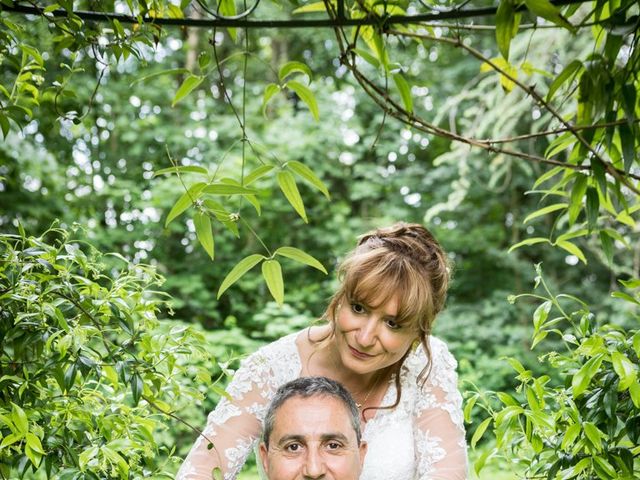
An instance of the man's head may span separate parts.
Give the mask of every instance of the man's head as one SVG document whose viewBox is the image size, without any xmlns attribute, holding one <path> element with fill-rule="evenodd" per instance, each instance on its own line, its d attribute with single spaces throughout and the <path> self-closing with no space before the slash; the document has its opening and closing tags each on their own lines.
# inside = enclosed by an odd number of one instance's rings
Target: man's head
<svg viewBox="0 0 640 480">
<path fill-rule="evenodd" d="M 338 383 L 324 377 L 301 377 L 280 387 L 270 405 L 264 421 L 263 441 L 260 446 L 261 461 L 269 480 L 357 480 L 360 474 L 367 444 L 361 441 L 359 413 L 354 401 L 346 389 Z"/>
</svg>

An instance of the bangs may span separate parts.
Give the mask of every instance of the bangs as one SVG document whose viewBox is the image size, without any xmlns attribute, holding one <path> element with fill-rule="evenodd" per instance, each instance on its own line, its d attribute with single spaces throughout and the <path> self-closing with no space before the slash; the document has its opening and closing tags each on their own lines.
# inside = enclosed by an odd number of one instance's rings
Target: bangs
<svg viewBox="0 0 640 480">
<path fill-rule="evenodd" d="M 419 329 L 423 319 L 429 318 L 429 298 L 431 294 L 430 289 L 423 276 L 418 273 L 408 260 L 395 257 L 390 262 L 388 258 L 376 258 L 380 255 L 370 255 L 374 258 L 369 258 L 357 265 L 350 265 L 343 280 L 344 292 L 348 300 L 362 303 L 373 308 L 377 308 L 396 297 L 398 301 L 398 310 L 396 316 L 396 322 L 400 325 L 408 325 Z M 369 253 L 379 253 L 381 249 L 379 249 Z"/>
</svg>

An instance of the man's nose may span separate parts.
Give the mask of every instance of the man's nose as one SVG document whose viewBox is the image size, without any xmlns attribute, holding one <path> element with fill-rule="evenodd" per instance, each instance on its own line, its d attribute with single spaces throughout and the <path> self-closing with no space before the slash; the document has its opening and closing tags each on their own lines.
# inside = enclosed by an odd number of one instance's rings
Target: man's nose
<svg viewBox="0 0 640 480">
<path fill-rule="evenodd" d="M 303 469 L 304 480 L 317 480 L 324 479 L 326 474 L 326 465 L 322 453 L 318 449 L 310 448 L 307 454 L 305 463 Z"/>
</svg>

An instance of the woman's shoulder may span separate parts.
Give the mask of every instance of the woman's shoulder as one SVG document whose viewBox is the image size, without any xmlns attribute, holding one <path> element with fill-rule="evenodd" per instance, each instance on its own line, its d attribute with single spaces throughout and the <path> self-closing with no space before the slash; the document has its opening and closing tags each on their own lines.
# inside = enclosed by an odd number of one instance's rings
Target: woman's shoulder
<svg viewBox="0 0 640 480">
<path fill-rule="evenodd" d="M 443 368 L 447 370 L 455 370 L 457 367 L 457 361 L 449 349 L 445 341 L 435 336 L 430 336 L 428 343 L 431 355 L 431 370 Z M 409 356 L 406 361 L 406 365 L 408 366 L 410 371 L 416 371 L 420 372 L 429 362 L 424 346 L 421 343 Z"/>
<path fill-rule="evenodd" d="M 270 361 L 276 359 L 292 356 L 297 356 L 296 339 L 300 332 L 294 332 L 262 346 L 248 357 L 248 359 L 255 360 L 265 360 Z"/>
</svg>

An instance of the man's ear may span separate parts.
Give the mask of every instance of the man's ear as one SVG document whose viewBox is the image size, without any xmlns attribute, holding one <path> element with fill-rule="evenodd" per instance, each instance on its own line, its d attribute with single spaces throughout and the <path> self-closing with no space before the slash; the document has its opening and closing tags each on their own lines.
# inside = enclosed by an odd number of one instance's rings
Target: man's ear
<svg viewBox="0 0 640 480">
<path fill-rule="evenodd" d="M 362 469 L 368 446 L 368 445 L 366 441 L 361 441 L 359 448 L 360 458 L 360 465 Z"/>
<path fill-rule="evenodd" d="M 266 444 L 263 442 L 261 442 L 259 448 L 259 453 L 263 469 L 265 473 L 265 475 L 268 471 L 268 450 Z"/>
</svg>

